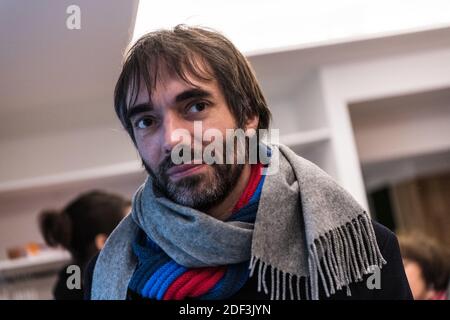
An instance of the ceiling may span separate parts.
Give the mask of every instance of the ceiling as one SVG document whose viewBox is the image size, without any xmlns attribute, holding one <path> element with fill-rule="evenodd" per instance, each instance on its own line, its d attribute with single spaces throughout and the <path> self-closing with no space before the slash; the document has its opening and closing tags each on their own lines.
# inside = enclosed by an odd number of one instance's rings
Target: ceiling
<svg viewBox="0 0 450 320">
<path fill-rule="evenodd" d="M 450 47 L 450 27 L 440 28 L 402 33 L 387 36 L 363 38 L 351 41 L 345 40 L 339 42 L 315 46 L 295 46 L 281 50 L 271 50 L 267 52 L 249 56 L 250 61 L 257 72 L 257 77 L 266 81 L 261 81 L 266 96 L 274 96 L 281 95 L 281 98 L 290 92 L 297 92 L 300 80 L 321 68 L 327 66 L 351 62 L 364 61 L 370 59 L 379 59 L 380 57 L 401 55 Z M 283 92 L 280 88 L 285 88 Z"/>
<path fill-rule="evenodd" d="M 96 123 L 100 120 L 105 121 L 104 113 L 109 112 L 113 117 L 112 106 L 112 92 L 119 72 L 123 53 L 132 36 L 138 1 L 108 0 L 76 0 L 50 0 L 30 1 L 2 0 L 0 6 L 0 140 L 37 133 L 45 132 L 47 128 L 78 128 Z M 76 3 L 81 9 L 81 30 L 69 30 L 66 26 L 66 19 L 70 16 L 66 11 L 68 6 Z M 74 117 L 81 112 L 87 116 Z"/>
</svg>

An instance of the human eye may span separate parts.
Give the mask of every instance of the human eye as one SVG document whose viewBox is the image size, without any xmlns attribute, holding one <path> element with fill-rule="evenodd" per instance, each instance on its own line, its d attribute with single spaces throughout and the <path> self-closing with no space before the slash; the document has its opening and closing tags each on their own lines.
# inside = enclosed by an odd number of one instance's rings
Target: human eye
<svg viewBox="0 0 450 320">
<path fill-rule="evenodd" d="M 208 106 L 206 102 L 195 102 L 188 107 L 187 112 L 188 113 L 199 113 L 205 110 L 207 107 Z"/>
<path fill-rule="evenodd" d="M 135 128 L 140 129 L 146 129 L 151 127 L 154 125 L 155 121 L 152 117 L 146 116 L 147 117 L 143 117 L 136 120 L 134 124 Z"/>
</svg>

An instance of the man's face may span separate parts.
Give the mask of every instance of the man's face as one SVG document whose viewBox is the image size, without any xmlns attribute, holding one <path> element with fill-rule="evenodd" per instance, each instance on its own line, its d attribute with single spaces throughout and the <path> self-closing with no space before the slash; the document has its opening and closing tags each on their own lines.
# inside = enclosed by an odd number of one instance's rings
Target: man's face
<svg viewBox="0 0 450 320">
<path fill-rule="evenodd" d="M 132 125 L 137 147 L 146 169 L 153 179 L 154 186 L 168 198 L 180 204 L 202 210 L 207 209 L 221 202 L 235 186 L 243 169 L 243 165 L 231 164 L 187 164 L 175 165 L 171 158 L 171 150 L 182 141 L 174 137 L 173 132 L 180 129 L 188 130 L 192 143 L 199 137 L 194 137 L 194 121 L 201 121 L 203 132 L 209 129 L 217 129 L 225 137 L 226 129 L 236 129 L 236 122 L 216 80 L 202 81 L 190 78 L 192 85 L 176 77 L 165 76 L 156 86 L 152 93 L 150 100 L 145 86 L 139 90 L 136 102 L 130 109 L 129 116 Z M 204 146 L 210 141 L 201 141 Z M 252 129 L 258 124 L 251 124 Z"/>
</svg>

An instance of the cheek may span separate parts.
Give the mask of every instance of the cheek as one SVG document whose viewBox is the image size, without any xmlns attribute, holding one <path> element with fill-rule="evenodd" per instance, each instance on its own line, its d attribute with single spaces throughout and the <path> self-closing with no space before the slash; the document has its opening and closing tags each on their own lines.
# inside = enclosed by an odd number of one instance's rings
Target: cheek
<svg viewBox="0 0 450 320">
<path fill-rule="evenodd" d="M 202 125 L 203 127 L 203 135 L 205 135 L 205 132 L 210 129 L 216 130 L 220 131 L 222 136 L 223 142 L 225 142 L 227 131 L 227 129 L 236 129 L 237 127 L 236 123 L 235 122 L 232 118 L 225 115 L 224 116 L 218 117 L 212 117 L 203 121 Z"/>
<path fill-rule="evenodd" d="M 209 128 L 214 128 L 225 131 L 225 129 L 233 129 L 237 127 L 237 123 L 234 118 L 229 109 L 225 104 L 221 104 L 216 108 L 212 109 L 208 117 L 204 121 L 204 126 L 211 127 Z"/>
<path fill-rule="evenodd" d="M 161 150 L 158 144 L 157 143 L 152 141 L 152 139 L 136 139 L 137 148 L 141 157 L 144 161 L 152 170 L 156 169 L 158 165 L 161 161 L 160 157 L 160 153 L 159 151 Z"/>
</svg>

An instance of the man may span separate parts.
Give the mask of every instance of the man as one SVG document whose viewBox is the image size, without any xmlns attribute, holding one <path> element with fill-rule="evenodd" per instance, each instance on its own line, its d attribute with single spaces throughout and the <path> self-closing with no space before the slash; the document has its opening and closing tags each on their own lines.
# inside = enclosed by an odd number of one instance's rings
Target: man
<svg viewBox="0 0 450 320">
<path fill-rule="evenodd" d="M 396 238 L 390 231 L 371 220 L 351 196 L 315 165 L 298 156 L 285 146 L 262 142 L 259 129 L 268 129 L 270 121 L 270 113 L 264 97 L 248 62 L 229 40 L 215 32 L 200 28 L 178 26 L 172 30 L 152 32 L 142 37 L 129 51 L 115 90 L 115 111 L 134 143 L 150 176 L 134 195 L 132 212 L 111 235 L 102 251 L 91 264 L 86 282 L 91 284 L 89 298 L 94 299 L 290 299 L 411 299 L 411 294 L 404 272 Z M 249 131 L 245 144 L 226 141 L 213 154 L 219 160 L 235 154 L 231 161 L 210 163 L 202 152 L 213 139 L 206 132 L 213 129 L 216 138 L 221 135 L 227 138 L 230 129 Z M 250 141 L 256 141 L 259 157 L 252 163 Z M 179 157 L 192 156 L 194 161 L 179 161 Z M 244 153 L 245 163 L 236 161 Z"/>
</svg>

